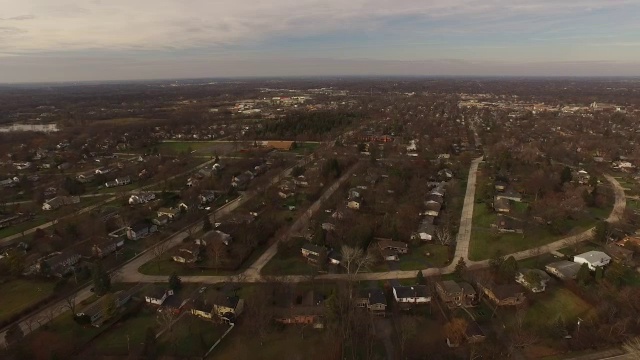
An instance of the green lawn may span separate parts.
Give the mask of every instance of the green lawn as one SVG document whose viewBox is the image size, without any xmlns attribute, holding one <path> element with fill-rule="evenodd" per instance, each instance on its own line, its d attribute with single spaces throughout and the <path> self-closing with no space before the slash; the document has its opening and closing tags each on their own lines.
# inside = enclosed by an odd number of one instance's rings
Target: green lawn
<svg viewBox="0 0 640 360">
<path fill-rule="evenodd" d="M 173 261 L 170 255 L 165 253 L 159 257 L 142 265 L 138 270 L 143 274 L 150 275 L 169 275 L 175 272 L 177 274 L 182 276 L 199 275 L 226 275 L 230 273 L 227 271 L 204 268 L 190 268 L 189 266 Z"/>
<path fill-rule="evenodd" d="M 484 203 L 474 203 L 473 227 L 471 235 L 469 258 L 475 261 L 491 258 L 499 249 L 504 254 L 508 254 L 548 244 L 569 235 L 577 234 L 588 229 L 596 224 L 596 222 L 607 217 L 613 207 L 611 206 L 604 208 L 589 208 L 589 214 L 582 219 L 568 223 L 571 229 L 566 235 L 557 235 L 553 234 L 548 226 L 541 225 L 525 230 L 525 234 L 509 233 L 499 233 L 490 227 L 495 221 L 497 215 Z"/>
<path fill-rule="evenodd" d="M 228 325 L 220 324 L 198 318 L 187 313 L 183 318 L 178 321 L 171 329 L 163 334 L 159 345 L 161 354 L 170 354 L 180 358 L 195 357 L 202 357 L 208 350 L 224 333 L 228 329 Z"/>
<path fill-rule="evenodd" d="M 312 143 L 298 142 L 295 149 L 293 149 L 293 152 L 303 154 L 310 153 L 316 150 L 320 145 L 319 143 Z"/>
<path fill-rule="evenodd" d="M 0 311 L 0 322 L 49 296 L 53 291 L 56 282 L 48 282 L 35 280 L 15 279 L 0 285 L 1 302 Z"/>
<path fill-rule="evenodd" d="M 104 334 L 97 338 L 94 344 L 99 353 L 105 355 L 121 355 L 123 356 L 128 354 L 127 347 L 129 341 L 129 346 L 134 349 L 140 347 L 144 343 L 146 331 L 148 327 L 154 328 L 157 332 L 158 325 L 155 312 L 148 308 L 143 308 L 139 313 L 125 321 L 116 324 Z"/>
<path fill-rule="evenodd" d="M 309 327 L 289 326 L 280 331 L 275 330 L 268 333 L 262 343 L 259 338 L 248 334 L 237 332 L 235 328 L 222 343 L 210 355 L 207 359 L 240 359 L 267 360 L 283 358 L 294 359 L 322 360 L 335 358 L 340 353 L 338 344 L 333 341 L 321 330 L 315 330 Z"/>
<path fill-rule="evenodd" d="M 549 289 L 543 293 L 537 294 L 535 300 L 528 310 L 524 320 L 526 325 L 538 330 L 548 328 L 549 324 L 554 322 L 561 318 L 568 324 L 574 323 L 578 317 L 585 319 L 589 317 L 593 310 L 592 306 L 566 288 Z"/>
<path fill-rule="evenodd" d="M 436 244 L 425 244 L 415 248 L 410 248 L 409 254 L 399 255 L 400 258 L 399 265 L 400 270 L 417 270 L 429 268 L 446 266 L 449 262 L 449 247 Z M 429 252 L 429 256 L 425 254 Z"/>
<path fill-rule="evenodd" d="M 307 263 L 306 259 L 303 258 L 302 255 L 290 257 L 281 256 L 280 254 L 276 254 L 262 269 L 261 273 L 265 275 L 311 275 L 317 273 L 317 268 Z"/>
</svg>

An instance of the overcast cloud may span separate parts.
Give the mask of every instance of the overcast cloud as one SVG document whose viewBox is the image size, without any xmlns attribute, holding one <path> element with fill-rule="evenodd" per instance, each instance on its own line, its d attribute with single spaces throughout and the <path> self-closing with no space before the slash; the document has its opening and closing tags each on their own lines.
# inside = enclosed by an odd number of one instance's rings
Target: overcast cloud
<svg viewBox="0 0 640 360">
<path fill-rule="evenodd" d="M 372 73 L 382 71 L 381 64 L 391 62 L 430 62 L 451 59 L 463 60 L 469 73 L 486 71 L 488 62 L 498 65 L 507 63 L 526 74 L 528 64 L 590 62 L 595 72 L 609 73 L 605 66 L 622 63 L 627 75 L 640 75 L 640 3 L 636 0 L 366 0 L 274 0 L 270 1 L 174 0 L 20 0 L 0 0 L 0 81 L 76 80 L 93 74 L 93 79 L 116 79 L 136 77 L 137 64 L 163 64 L 161 77 L 170 78 L 189 72 L 188 67 L 197 65 L 201 76 L 224 76 L 238 71 L 219 64 L 241 61 L 257 64 L 250 75 L 287 75 L 287 69 L 270 66 L 261 70 L 258 60 L 277 61 L 314 59 L 314 66 L 330 68 L 328 60 L 357 61 Z M 140 73 L 139 78 L 146 78 L 145 73 L 159 73 L 160 67 Z M 217 68 L 201 68 L 208 62 L 218 63 Z M 78 73 L 67 67 L 65 63 L 74 63 Z M 48 74 L 52 67 L 63 74 Z"/>
</svg>

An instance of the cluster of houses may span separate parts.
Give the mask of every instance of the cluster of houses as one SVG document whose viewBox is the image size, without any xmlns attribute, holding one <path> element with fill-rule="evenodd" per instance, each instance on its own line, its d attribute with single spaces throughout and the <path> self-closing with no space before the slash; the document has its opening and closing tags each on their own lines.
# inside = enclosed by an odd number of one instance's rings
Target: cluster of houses
<svg viewBox="0 0 640 360">
<path fill-rule="evenodd" d="M 516 191 L 507 184 L 498 180 L 494 185 L 496 192 L 493 201 L 493 207 L 496 213 L 498 213 L 497 219 L 493 226 L 500 232 L 523 233 L 523 227 L 522 222 L 518 219 L 509 215 L 512 210 L 512 203 L 517 202 L 522 202 L 522 195 Z"/>
<path fill-rule="evenodd" d="M 248 170 L 238 175 L 232 177 L 231 182 L 231 186 L 239 190 L 245 190 L 253 179 L 258 176 L 265 173 L 269 169 L 270 165 L 267 161 L 262 161 L 259 165 L 254 166 L 252 170 Z"/>
<path fill-rule="evenodd" d="M 128 176 L 124 177 L 120 177 L 115 179 L 116 180 L 106 182 L 104 185 L 105 187 L 109 188 L 127 185 L 131 183 L 131 178 Z"/>
<path fill-rule="evenodd" d="M 424 211 L 421 213 L 422 219 L 418 228 L 412 236 L 412 238 L 424 241 L 430 241 L 435 239 L 435 228 L 434 221 L 439 215 L 444 202 L 444 197 L 446 193 L 445 184 L 446 183 L 443 182 L 432 185 L 436 186 L 428 193 L 424 202 Z"/>
<path fill-rule="evenodd" d="M 42 210 L 49 211 L 58 209 L 64 206 L 76 204 L 80 203 L 80 196 L 58 196 L 44 202 L 42 206 Z"/>
</svg>

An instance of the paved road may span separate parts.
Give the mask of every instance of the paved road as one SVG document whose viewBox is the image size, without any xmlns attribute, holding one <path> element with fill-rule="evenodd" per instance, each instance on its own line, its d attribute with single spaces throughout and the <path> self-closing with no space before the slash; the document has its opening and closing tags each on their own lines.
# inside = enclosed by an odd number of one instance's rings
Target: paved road
<svg viewBox="0 0 640 360">
<path fill-rule="evenodd" d="M 84 208 L 75 213 L 66 216 L 30 229 L 23 232 L 0 239 L 0 246 L 8 244 L 13 240 L 32 233 L 39 229 L 44 229 L 50 227 L 64 218 L 85 213 L 114 200 L 118 197 L 126 193 L 131 193 L 147 189 L 162 183 L 162 181 L 157 181 L 159 182 L 152 183 L 130 191 L 118 193 L 116 192 L 112 193 L 90 194 L 83 195 L 80 197 L 90 197 L 107 196 L 110 194 L 117 194 L 100 203 Z M 206 166 L 215 161 L 215 159 L 212 159 L 186 171 L 172 176 L 166 179 L 169 181 L 180 176 L 182 176 Z"/>
<path fill-rule="evenodd" d="M 167 276 L 158 276 L 146 275 L 139 273 L 138 268 L 156 257 L 157 252 L 152 249 L 141 256 L 132 261 L 121 268 L 121 281 L 126 282 L 162 282 L 166 281 Z M 239 198 L 220 208 L 215 213 L 215 217 L 211 213 L 210 218 L 220 219 L 222 217 L 227 215 L 257 195 L 258 191 L 251 190 L 246 192 Z M 188 236 L 188 231 L 186 230 L 172 235 L 167 241 L 157 245 L 169 249 L 181 243 L 184 238 Z M 278 175 L 271 178 L 266 188 L 276 184 L 283 178 L 289 175 L 295 166 L 307 165 L 311 158 L 305 158 L 292 167 L 285 170 Z M 182 281 L 193 282 L 198 282 L 197 279 L 207 278 L 212 279 L 206 282 L 220 282 L 224 281 L 228 278 L 224 276 L 184 276 Z M 202 226 L 202 221 L 191 227 L 193 232 L 200 230 Z M 257 259 L 259 263 L 266 254 Z M 268 252 L 273 250 L 270 247 Z"/>
<path fill-rule="evenodd" d="M 473 161 L 470 168 L 466 194 L 462 212 L 456 252 L 456 258 L 463 257 L 470 268 L 481 268 L 490 265 L 488 260 L 472 262 L 468 260 L 468 251 L 470 236 L 471 219 L 473 212 L 476 182 L 477 168 L 482 158 L 478 158 Z M 533 257 L 565 247 L 569 244 L 589 239 L 592 235 L 593 227 L 579 234 L 566 237 L 544 246 L 507 255 L 513 255 L 517 260 Z M 626 207 L 625 193 L 622 187 L 615 178 L 605 174 L 605 178 L 613 185 L 615 197 L 615 203 L 612 211 L 607 220 L 612 222 L 620 219 Z M 355 276 L 355 280 L 361 281 L 368 280 L 390 280 L 404 278 L 411 278 L 417 275 L 418 270 L 410 271 L 395 270 L 381 273 L 360 273 Z M 182 277 L 183 281 L 208 283 L 212 284 L 227 281 L 253 282 L 262 280 L 253 270 L 250 278 L 243 276 L 237 278 L 221 276 L 196 276 Z M 422 270 L 424 276 L 429 276 L 452 273 L 455 268 L 455 260 L 449 266 L 441 268 L 428 268 Z M 165 281 L 167 277 L 140 277 L 140 275 L 131 275 L 128 281 L 141 281 L 158 282 Z M 282 281 L 291 282 L 301 282 L 310 280 L 308 276 L 289 275 L 279 277 Z M 323 274 L 315 277 L 316 279 L 329 280 L 341 280 L 345 279 L 345 274 Z M 265 259 L 269 258 L 274 255 L 266 255 Z"/>
<path fill-rule="evenodd" d="M 460 224 L 456 240 L 456 249 L 454 259 L 450 265 L 446 269 L 449 271 L 453 271 L 457 262 L 457 259 L 464 258 L 467 262 L 469 250 L 469 245 L 471 237 L 472 224 L 476 189 L 476 182 L 478 166 L 484 157 L 480 157 L 473 160 L 471 164 L 468 176 L 466 192 L 460 219 Z"/>
<path fill-rule="evenodd" d="M 25 335 L 45 324 L 60 315 L 70 310 L 67 301 L 63 299 L 45 308 L 22 319 L 19 324 Z M 89 289 L 89 287 L 85 287 L 76 294 L 75 301 L 77 305 L 83 300 L 89 298 L 92 294 Z M 5 339 L 5 331 L 0 334 L 0 348 L 4 348 L 6 346 Z"/>
<path fill-rule="evenodd" d="M 81 209 L 78 211 L 73 213 L 49 222 L 42 224 L 38 226 L 10 236 L 5 237 L 0 240 L 0 246 L 8 244 L 12 242 L 13 240 L 21 238 L 23 235 L 27 235 L 33 233 L 39 229 L 44 229 L 49 227 L 57 223 L 61 220 L 70 217 L 82 214 L 88 212 L 116 199 L 116 196 L 113 196 L 97 204 Z"/>
<path fill-rule="evenodd" d="M 324 202 L 329 199 L 342 184 L 351 177 L 358 165 L 359 164 L 355 164 L 339 179 L 326 190 L 317 201 L 313 203 L 296 221 L 290 228 L 286 235 L 274 242 L 257 260 L 244 273 L 245 278 L 254 281 L 258 281 L 261 277 L 260 272 L 265 265 L 277 254 L 277 249 L 278 241 L 286 240 L 290 238 L 292 234 L 300 233 L 306 229 L 310 220 L 313 216 L 321 207 Z"/>
</svg>

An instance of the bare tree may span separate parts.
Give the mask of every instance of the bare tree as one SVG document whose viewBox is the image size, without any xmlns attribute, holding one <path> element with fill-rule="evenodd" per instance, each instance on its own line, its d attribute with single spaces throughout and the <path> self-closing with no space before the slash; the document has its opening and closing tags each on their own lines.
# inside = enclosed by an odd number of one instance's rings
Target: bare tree
<svg viewBox="0 0 640 360">
<path fill-rule="evenodd" d="M 399 321 L 396 324 L 396 328 L 399 341 L 401 355 L 403 358 L 405 357 L 406 343 L 414 337 L 416 336 L 417 332 L 416 320 L 415 317 L 401 316 Z"/>
<path fill-rule="evenodd" d="M 442 226 L 437 228 L 436 229 L 435 231 L 436 239 L 441 245 L 449 245 L 453 239 L 453 236 L 449 230 L 447 226 Z"/>
<path fill-rule="evenodd" d="M 363 251 L 362 249 L 358 248 L 351 247 L 344 245 L 341 250 L 342 259 L 341 263 L 340 263 L 345 270 L 348 276 L 347 276 L 350 281 L 353 281 L 355 276 L 362 271 L 367 270 L 375 262 L 374 256 L 368 252 Z"/>
<path fill-rule="evenodd" d="M 75 310 L 76 306 L 76 300 L 77 294 L 76 292 L 72 292 L 72 293 L 65 297 L 65 307 L 69 309 L 74 316 L 76 314 Z"/>
<path fill-rule="evenodd" d="M 168 242 L 166 241 L 162 241 L 158 243 L 153 247 L 153 253 L 155 258 L 160 258 L 168 249 Z M 158 268 L 159 271 L 160 269 L 160 262 L 156 261 Z"/>
</svg>

